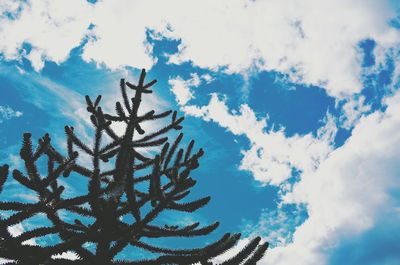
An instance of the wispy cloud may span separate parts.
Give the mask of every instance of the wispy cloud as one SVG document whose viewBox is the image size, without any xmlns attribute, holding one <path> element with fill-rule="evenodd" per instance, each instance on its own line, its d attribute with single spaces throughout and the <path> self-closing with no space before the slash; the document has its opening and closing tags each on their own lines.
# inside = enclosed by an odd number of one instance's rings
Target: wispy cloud
<svg viewBox="0 0 400 265">
<path fill-rule="evenodd" d="M 6 106 L 0 106 L 0 123 L 4 122 L 5 120 L 9 120 L 15 117 L 19 117 L 23 115 L 23 112 L 19 111 L 16 111 L 11 108 L 12 107 Z"/>
<path fill-rule="evenodd" d="M 279 246 L 285 246 L 291 243 L 293 239 L 293 234 L 297 227 L 303 223 L 307 217 L 305 205 L 300 204 L 296 205 L 291 205 L 287 207 L 288 205 L 279 206 L 276 210 L 264 209 L 261 213 L 258 222 L 246 221 L 245 219 L 242 229 L 245 234 L 250 238 L 254 238 L 256 236 L 262 236 L 264 240 L 270 243 L 270 247 L 273 248 Z"/>
</svg>

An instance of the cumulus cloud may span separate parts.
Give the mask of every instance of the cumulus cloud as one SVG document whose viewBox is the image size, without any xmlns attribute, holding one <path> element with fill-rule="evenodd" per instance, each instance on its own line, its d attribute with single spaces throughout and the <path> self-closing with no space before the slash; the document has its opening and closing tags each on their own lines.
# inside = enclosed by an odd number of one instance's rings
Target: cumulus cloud
<svg viewBox="0 0 400 265">
<path fill-rule="evenodd" d="M 156 63 L 156 59 L 152 55 L 152 47 L 146 40 L 146 30 L 152 27 L 155 18 L 158 23 L 161 18 L 156 18 L 156 14 L 160 12 L 168 12 L 168 10 L 161 11 L 162 7 L 156 7 L 159 5 L 152 2 L 153 6 L 149 6 L 145 1 L 137 1 L 133 2 L 124 0 L 117 4 L 113 1 L 101 1 L 95 5 L 92 22 L 94 26 L 89 35 L 89 42 L 85 45 L 82 57 L 87 61 L 93 61 L 99 64 L 102 64 L 109 68 L 115 69 L 127 66 L 150 69 Z"/>
<path fill-rule="evenodd" d="M 215 79 L 208 74 L 204 74 L 199 77 L 197 73 L 192 73 L 190 79 L 186 80 L 185 80 L 178 76 L 178 77 L 170 79 L 169 80 L 168 82 L 171 87 L 170 86 L 170 90 L 175 96 L 176 101 L 180 105 L 186 105 L 191 99 L 195 98 L 194 94 L 191 88 L 195 88 L 199 87 L 201 83 L 209 83 L 213 81 Z"/>
<path fill-rule="evenodd" d="M 0 51 L 6 59 L 18 60 L 25 57 L 31 61 L 35 70 L 40 71 L 44 65 L 44 60 L 52 61 L 59 63 L 66 60 L 71 50 L 80 44 L 90 24 L 92 6 L 88 2 L 83 0 L 29 1 L 25 2 L 9 0 L 0 4 L 0 9 L 2 16 L 0 16 Z M 30 51 L 22 50 L 24 44 L 30 45 L 32 49 Z"/>
<path fill-rule="evenodd" d="M 191 62 L 198 66 L 215 70 L 223 69 L 228 72 L 245 73 L 255 66 L 260 70 L 274 70 L 286 74 L 291 81 L 322 86 L 327 90 L 328 94 L 338 98 L 348 97 L 362 89 L 360 72 L 362 59 L 357 45 L 360 41 L 369 38 L 377 41 L 376 58 L 383 58 L 388 50 L 399 42 L 400 36 L 399 31 L 390 26 L 388 21 L 396 16 L 395 9 L 390 1 L 375 0 L 299 1 L 292 0 L 254 1 L 229 0 L 215 2 L 210 0 L 200 1 L 160 1 L 154 0 L 138 1 L 120 0 L 117 5 L 114 1 L 106 0 L 100 1 L 93 5 L 82 0 L 35 1 L 21 4 L 22 11 L 15 7 L 15 1 L 8 0 L 1 10 L 16 14 L 12 20 L 7 16 L 2 16 L 0 25 L 0 50 L 8 60 L 25 56 L 31 60 L 34 67 L 39 71 L 43 66 L 43 60 L 50 60 L 60 62 L 66 59 L 71 49 L 79 45 L 83 38 L 87 37 L 88 41 L 83 49 L 83 58 L 114 69 L 126 66 L 151 68 L 157 60 L 152 53 L 152 46 L 146 39 L 146 31 L 150 29 L 157 33 L 159 37 L 181 40 L 178 53 L 170 55 L 169 62 L 179 64 L 185 62 Z M 23 43 L 28 43 L 34 47 L 28 54 L 21 54 L 20 50 Z"/>
<path fill-rule="evenodd" d="M 319 164 L 329 153 L 332 149 L 332 143 L 337 129 L 332 116 L 328 115 L 325 126 L 320 129 L 317 136 L 310 134 L 286 137 L 284 128 L 277 131 L 272 130 L 266 131 L 267 123 L 267 119 L 258 119 L 252 109 L 246 104 L 241 105 L 238 112 L 233 112 L 229 110 L 225 102 L 225 98 L 220 98 L 215 92 L 211 97 L 209 104 L 201 107 L 190 105 L 186 105 L 181 108 L 186 114 L 201 118 L 207 121 L 213 121 L 236 135 L 244 135 L 250 140 L 250 149 L 242 151 L 244 156 L 241 163 L 240 169 L 251 171 L 254 178 L 258 181 L 275 185 L 279 185 L 283 183 L 292 176 L 292 170 L 295 169 L 304 172 L 310 172 L 317 168 Z"/>
<path fill-rule="evenodd" d="M 258 223 L 254 225 L 248 223 L 244 228 L 245 232 L 250 232 L 263 236 L 265 240 L 274 244 L 260 264 L 284 265 L 288 264 L 311 265 L 329 264 L 330 253 L 336 249 L 336 257 L 341 255 L 345 257 L 338 260 L 347 260 L 349 256 L 346 248 L 342 254 L 337 247 L 350 238 L 364 240 L 363 235 L 368 232 L 369 242 L 364 244 L 367 249 L 359 250 L 356 255 L 368 255 L 376 248 L 372 243 L 374 235 L 381 240 L 375 244 L 385 244 L 385 238 L 380 235 L 383 229 L 388 233 L 397 233 L 397 224 L 400 220 L 399 210 L 400 200 L 398 193 L 400 186 L 398 179 L 400 159 L 400 136 L 398 132 L 400 128 L 400 92 L 384 101 L 388 108 L 384 111 L 377 111 L 365 117 L 361 118 L 355 127 L 351 136 L 342 147 L 332 151 L 320 164 L 316 170 L 301 174 L 299 182 L 295 184 L 292 191 L 285 193 L 278 209 L 270 212 L 267 210 L 261 213 Z M 281 210 L 284 205 L 306 205 L 308 216 L 305 221 L 300 219 L 301 214 L 289 215 Z M 238 251 L 239 247 L 219 258 L 226 258 Z M 244 245 L 251 237 L 243 239 L 239 244 Z M 380 264 L 385 258 L 373 259 Z M 394 257 L 395 261 L 387 264 L 394 264 L 399 261 Z M 358 256 L 358 260 L 367 260 Z"/>
<path fill-rule="evenodd" d="M 274 70 L 287 74 L 291 81 L 322 86 L 327 89 L 328 94 L 340 98 L 359 92 L 361 88 L 360 78 L 361 60 L 357 47 L 358 42 L 367 38 L 375 39 L 379 45 L 386 48 L 399 42 L 399 35 L 397 31 L 387 25 L 387 20 L 396 16 L 388 4 L 382 1 L 297 1 L 254 1 L 250 2 L 236 1 L 222 1 L 217 4 L 213 1 L 205 1 L 195 4 L 189 1 L 182 5 L 185 10 L 189 10 L 184 17 L 174 14 L 169 20 L 173 31 L 165 31 L 166 35 L 181 39 L 180 52 L 171 57 L 171 62 L 178 63 L 186 61 L 191 61 L 198 66 L 214 69 L 227 65 L 229 72 L 238 72 L 245 71 L 254 65 L 263 70 Z M 207 19 L 201 20 L 200 15 L 208 13 Z"/>
<path fill-rule="evenodd" d="M 15 117 L 19 117 L 23 115 L 23 112 L 19 111 L 16 111 L 11 108 L 12 107 L 6 106 L 0 106 L 0 123 L 4 122 L 3 121 L 11 119 Z"/>
<path fill-rule="evenodd" d="M 200 82 L 200 80 L 197 74 L 192 74 L 192 78 L 188 80 L 184 80 L 180 77 L 178 77 L 174 79 L 170 79 L 168 82 L 171 87 L 170 89 L 173 93 L 175 96 L 176 100 L 179 105 L 185 105 L 190 99 L 194 98 L 193 92 L 190 89 L 190 87 L 195 87 L 199 86 Z"/>
<path fill-rule="evenodd" d="M 302 175 L 301 181 L 295 185 L 294 189 L 283 197 L 283 203 L 307 203 L 309 218 L 294 232 L 293 243 L 271 249 L 268 256 L 262 264 L 297 264 L 302 265 L 325 264 L 327 260 L 327 254 L 343 240 L 349 237 L 356 237 L 375 226 L 378 218 L 391 218 L 391 223 L 398 223 L 400 216 L 393 217 L 393 213 L 397 211 L 400 203 L 399 198 L 392 192 L 400 188 L 398 177 L 400 157 L 400 136 L 398 132 L 400 128 L 400 93 L 387 100 L 388 107 L 385 112 L 378 111 L 361 119 L 353 131 L 352 135 L 343 146 L 331 152 L 328 158 L 324 160 L 316 171 Z"/>
<path fill-rule="evenodd" d="M 343 146 L 333 150 L 332 143 L 337 131 L 335 118 L 328 113 L 325 119 L 325 126 L 321 127 L 316 136 L 310 134 L 285 137 L 284 129 L 264 131 L 269 120 L 258 118 L 248 105 L 243 104 L 238 111 L 229 110 L 225 102 L 225 98 L 212 93 L 209 104 L 204 106 L 185 105 L 180 108 L 187 114 L 217 123 L 236 135 L 245 135 L 250 141 L 250 149 L 243 151 L 244 156 L 239 168 L 251 171 L 256 180 L 274 185 L 279 185 L 282 190 L 280 207 L 290 204 L 307 205 L 308 218 L 302 224 L 294 222 L 298 216 L 288 216 L 281 213 L 261 214 L 259 224 L 245 228 L 266 235 L 265 239 L 275 242 L 279 245 L 271 249 L 262 264 L 297 264 L 301 265 L 326 264 L 329 258 L 329 253 L 345 240 L 351 237 L 356 238 L 384 223 L 390 223 L 390 221 L 378 221 L 378 219 L 399 220 L 399 215 L 392 215 L 399 210 L 400 200 L 394 191 L 400 188 L 397 178 L 399 170 L 400 154 L 398 147 L 400 143 L 400 135 L 397 133 L 400 127 L 400 93 L 384 100 L 386 110 L 376 111 L 366 116 L 357 116 L 352 119 L 357 121 L 350 137 Z M 299 181 L 292 186 L 287 181 L 292 175 L 292 168 L 300 171 Z M 282 217 L 288 225 L 275 230 L 267 228 L 276 224 Z M 361 104 L 349 107 L 348 111 L 358 115 Z M 291 233 L 287 234 L 289 229 L 294 229 L 293 238 Z"/>
</svg>

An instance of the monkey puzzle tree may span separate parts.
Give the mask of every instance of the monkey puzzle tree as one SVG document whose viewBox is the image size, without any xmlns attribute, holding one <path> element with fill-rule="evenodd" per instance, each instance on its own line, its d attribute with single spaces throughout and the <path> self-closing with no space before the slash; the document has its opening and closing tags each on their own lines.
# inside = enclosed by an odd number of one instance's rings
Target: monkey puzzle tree
<svg viewBox="0 0 400 265">
<path fill-rule="evenodd" d="M 177 112 L 168 111 L 158 114 L 152 111 L 139 116 L 138 111 L 144 94 L 152 93 L 149 89 L 157 80 L 145 84 L 146 71 L 142 70 L 137 86 L 121 80 L 122 103 L 116 102 L 116 115 L 105 114 L 99 104 L 102 96 L 93 101 L 86 95 L 87 108 L 94 128 L 93 147 L 89 146 L 75 134 L 73 127 L 66 126 L 67 144 L 65 156 L 56 150 L 47 134 L 39 140 L 36 148 L 32 145 L 30 133 L 24 134 L 20 156 L 25 165 L 25 173 L 13 169 L 12 178 L 37 194 L 37 201 L 31 203 L 0 200 L 0 209 L 3 213 L 0 217 L 0 257 L 12 260 L 8 264 L 192 264 L 214 264 L 210 260 L 235 246 L 241 234 L 226 234 L 215 242 L 200 248 L 178 249 L 158 247 L 148 243 L 149 239 L 169 237 L 191 237 L 209 234 L 217 228 L 219 222 L 201 227 L 198 222 L 181 227 L 174 224 L 157 225 L 155 221 L 160 213 L 167 210 L 192 212 L 202 207 L 209 202 L 210 196 L 189 202 L 184 199 L 196 183 L 190 176 L 191 171 L 199 166 L 198 160 L 203 154 L 203 149 L 193 152 L 194 140 L 190 142 L 186 148 L 180 148 L 182 133 L 170 144 L 166 135 L 169 131 L 182 129 L 181 124 L 184 118 L 177 118 Z M 269 244 L 261 244 L 258 236 L 240 250 L 238 254 L 220 264 L 255 264 L 264 254 Z M 62 178 L 74 178 L 78 175 L 85 177 L 88 185 L 83 195 L 66 197 L 64 186 L 60 184 Z M 39 214 L 48 218 L 50 224 L 35 228 L 16 235 L 11 234 L 9 228 Z M 115 256 L 129 245 L 158 255 L 147 259 L 119 260 Z M 170 117 L 169 123 L 160 129 L 147 134 L 142 127 L 143 122 L 152 121 Z M 28 240 L 40 238 L 49 235 L 58 235 L 59 242 L 52 244 L 29 245 L 23 243 Z M 0 169 L 0 193 L 9 174 L 9 165 L 2 165 Z M 125 123 L 125 132 L 121 137 L 113 129 L 113 122 Z M 78 258 L 74 261 L 54 256 L 72 250 Z M 84 163 L 78 161 L 78 155 L 91 157 L 90 162 Z M 41 173 L 38 165 L 40 159 L 45 161 L 45 174 Z M 126 88 L 133 90 L 134 94 L 131 99 Z M 94 247 L 91 251 L 88 247 L 88 243 Z"/>
</svg>

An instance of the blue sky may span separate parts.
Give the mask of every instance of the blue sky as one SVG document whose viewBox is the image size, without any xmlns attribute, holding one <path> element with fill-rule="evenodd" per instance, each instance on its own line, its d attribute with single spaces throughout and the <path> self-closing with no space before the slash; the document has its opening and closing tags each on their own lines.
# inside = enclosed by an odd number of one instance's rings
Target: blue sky
<svg viewBox="0 0 400 265">
<path fill-rule="evenodd" d="M 193 215 L 170 214 L 163 216 L 161 222 L 200 220 L 205 224 L 220 220 L 222 225 L 207 240 L 215 239 L 225 232 L 243 232 L 242 244 L 255 235 L 260 235 L 272 246 L 260 264 L 334 265 L 339 264 L 399 264 L 400 178 L 400 95 L 399 89 L 400 59 L 400 3 L 394 0 L 268 1 L 223 0 L 181 1 L 101 1 L 66 0 L 52 1 L 25 1 L 7 0 L 0 3 L 0 162 L 19 168 L 18 154 L 23 133 L 30 131 L 36 139 L 48 132 L 59 148 L 63 149 L 64 125 L 74 125 L 83 137 L 90 137 L 90 128 L 85 110 L 84 95 L 103 95 L 105 108 L 112 109 L 112 103 L 119 98 L 118 84 L 121 77 L 135 82 L 142 68 L 147 68 L 149 79 L 158 79 L 153 95 L 144 102 L 144 108 L 160 110 L 174 109 L 186 116 L 184 124 L 185 142 L 195 138 L 198 147 L 203 147 L 206 153 L 195 173 L 198 183 L 193 190 L 193 198 L 209 195 L 213 198 L 208 205 Z M 1 199 L 29 200 L 26 191 L 12 183 L 8 183 Z M 44 221 L 39 218 L 15 229 L 28 229 Z M 190 242 L 201 246 L 205 239 L 201 238 Z M 174 244 L 178 242 L 160 241 L 159 244 Z M 76 187 L 69 192 L 79 192 Z"/>
</svg>

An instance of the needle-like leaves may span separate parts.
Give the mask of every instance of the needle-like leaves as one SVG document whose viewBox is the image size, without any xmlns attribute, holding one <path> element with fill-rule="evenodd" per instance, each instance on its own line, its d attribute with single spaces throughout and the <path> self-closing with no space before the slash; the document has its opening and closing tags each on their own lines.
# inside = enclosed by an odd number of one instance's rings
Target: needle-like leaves
<svg viewBox="0 0 400 265">
<path fill-rule="evenodd" d="M 160 226 L 152 224 L 161 213 L 172 210 L 191 213 L 204 206 L 210 201 L 210 196 L 193 201 L 185 201 L 196 181 L 190 177 L 191 172 L 199 166 L 198 160 L 204 153 L 202 149 L 194 152 L 194 140 L 190 141 L 186 148 L 179 147 L 184 135 L 181 132 L 171 144 L 166 134 L 182 128 L 183 117 L 178 117 L 178 112 L 166 111 L 157 114 L 154 110 L 138 115 L 143 94 L 153 93 L 150 89 L 157 81 L 145 82 L 146 71 L 142 70 L 137 84 L 132 84 L 121 78 L 120 87 L 123 101 L 115 103 L 116 114 L 103 113 L 100 103 L 103 97 L 99 96 L 93 101 L 89 96 L 85 97 L 90 119 L 94 128 L 93 146 L 89 147 L 86 141 L 81 139 L 74 131 L 73 127 L 65 126 L 66 140 L 66 156 L 59 152 L 52 145 L 48 133 L 39 140 L 34 152 L 30 133 L 24 134 L 20 154 L 26 169 L 24 173 L 16 169 L 12 171 L 12 176 L 17 182 L 37 195 L 38 201 L 34 203 L 28 203 L 16 201 L 0 201 L 0 210 L 8 212 L 7 218 L 0 218 L 0 256 L 13 260 L 10 264 L 108 264 L 156 264 L 213 264 L 212 259 L 233 247 L 240 238 L 240 234 L 226 234 L 215 242 L 199 248 L 178 249 L 158 246 L 148 241 L 155 238 L 172 237 L 191 237 L 208 235 L 219 226 L 219 222 L 204 226 L 197 222 L 181 227 L 175 224 L 167 224 Z M 257 237 L 248 244 L 236 255 L 222 264 L 254 264 L 262 258 L 268 246 Z M 11 235 L 7 229 L 12 225 L 20 224 L 36 214 L 44 214 L 52 224 L 25 231 L 17 236 Z M 145 260 L 133 257 L 130 261 L 115 260 L 115 256 L 129 244 L 158 255 L 154 258 Z M 60 178 L 69 176 L 72 182 L 77 174 L 88 179 L 86 192 L 72 196 L 68 186 L 62 185 Z M 23 241 L 57 235 L 61 242 L 54 244 L 49 243 L 32 246 L 23 245 Z M 164 119 L 168 117 L 169 123 L 157 130 L 146 133 L 141 123 Z M 2 165 L 0 169 L 0 193 L 4 187 L 9 171 L 8 165 Z M 54 255 L 63 253 L 72 250 L 77 256 L 78 260 L 54 259 Z M 38 163 L 42 157 L 47 158 L 47 174 L 40 176 Z M 114 122 L 125 122 L 125 132 L 121 135 L 116 135 Z M 79 165 L 78 153 L 90 157 L 90 162 Z M 94 251 L 87 249 L 88 244 L 94 246 Z M 78 181 L 73 184 L 82 185 Z M 133 93 L 131 98 L 128 92 Z"/>
</svg>

